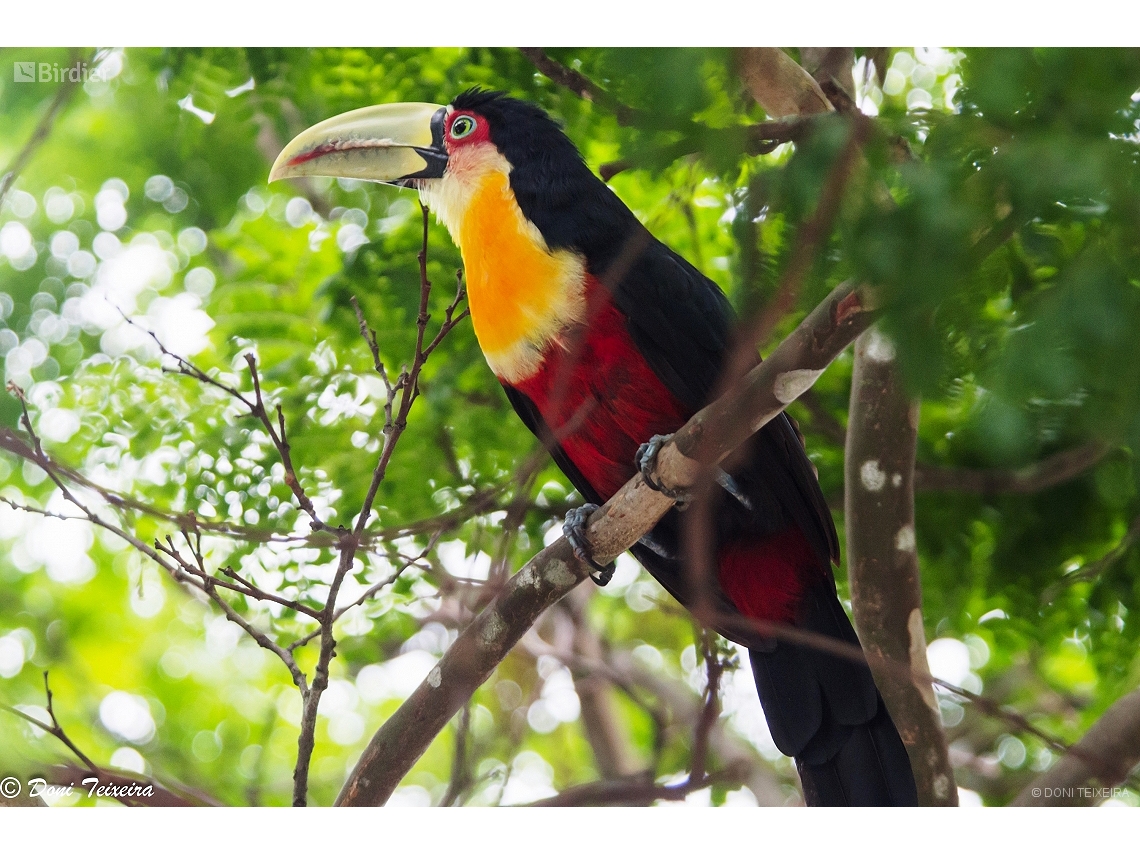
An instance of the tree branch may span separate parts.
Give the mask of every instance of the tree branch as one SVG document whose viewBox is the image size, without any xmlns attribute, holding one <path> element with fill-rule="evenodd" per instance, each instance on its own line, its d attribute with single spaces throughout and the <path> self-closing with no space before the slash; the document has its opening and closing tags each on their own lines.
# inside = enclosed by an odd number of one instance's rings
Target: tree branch
<svg viewBox="0 0 1140 855">
<path fill-rule="evenodd" d="M 630 751 L 628 733 L 614 702 L 612 686 L 591 669 L 578 668 L 571 664 L 570 669 L 581 706 L 581 720 L 584 733 L 593 753 L 596 767 L 603 779 L 617 779 L 636 773 L 637 764 Z M 602 641 L 590 626 L 585 613 L 591 592 L 589 588 L 577 587 L 559 605 L 567 615 L 572 628 L 571 647 L 576 660 L 601 660 L 604 655 Z"/>
<path fill-rule="evenodd" d="M 909 752 L 921 805 L 954 807 L 959 801 L 936 700 L 929 682 L 909 675 L 928 673 L 918 558 L 915 543 L 913 476 L 919 409 L 905 394 L 891 344 L 872 328 L 856 341 L 845 458 L 845 514 L 847 562 L 855 623 L 882 696 Z M 882 659 L 906 664 L 906 670 L 882 668 Z"/>
<path fill-rule="evenodd" d="M 54 711 L 53 700 L 53 694 L 50 688 L 48 671 L 44 671 L 43 675 L 46 700 L 46 709 L 51 721 L 51 726 L 47 725 L 33 716 L 13 707 L 6 705 L 0 705 L 0 707 L 53 736 L 62 743 L 92 772 L 99 776 L 102 771 L 68 736 L 60 724 Z M 115 799 L 126 806 L 133 806 L 134 802 L 125 797 L 115 795 Z"/>
<path fill-rule="evenodd" d="M 374 501 L 397 443 L 406 428 L 409 410 L 420 393 L 419 377 L 426 360 L 448 334 L 468 313 L 458 308 L 465 295 L 462 280 L 458 280 L 456 296 L 447 309 L 444 321 L 432 337 L 428 337 L 430 284 L 427 278 L 428 211 L 423 208 L 423 246 L 419 254 L 421 289 L 415 350 L 410 368 L 403 369 L 395 382 L 388 381 L 373 335 L 360 316 L 361 328 L 387 390 L 383 447 L 363 503 L 352 530 L 326 525 L 320 518 L 296 476 L 282 407 L 274 407 L 276 417 L 271 416 L 261 385 L 254 354 L 245 354 L 253 389 L 251 396 L 203 371 L 189 361 L 169 351 L 153 333 L 147 330 L 165 357 L 174 361 L 173 371 L 220 390 L 241 403 L 266 429 L 286 469 L 285 481 L 310 519 L 311 527 L 335 538 L 332 547 L 339 551 L 339 562 L 322 608 L 318 609 L 258 588 L 230 568 L 223 568 L 218 576 L 207 571 L 201 549 L 201 533 L 193 512 L 176 517 L 186 543 L 181 549 L 170 536 L 150 546 L 122 526 L 97 514 L 69 489 L 65 479 L 85 483 L 84 478 L 49 459 L 33 426 L 22 389 L 9 385 L 22 407 L 20 422 L 30 439 L 27 443 L 6 429 L 0 429 L 0 447 L 38 465 L 57 487 L 65 500 L 78 509 L 86 520 L 116 534 L 158 564 L 177 581 L 200 591 L 259 645 L 275 654 L 287 667 L 302 696 L 302 714 L 294 779 L 293 804 L 302 805 L 307 801 L 308 771 L 314 746 L 317 710 L 321 695 L 328 684 L 329 666 L 336 653 L 335 622 L 350 608 L 360 604 L 395 579 L 408 566 L 422 559 L 434 544 L 434 536 L 426 551 L 411 559 L 387 579 L 369 588 L 351 604 L 337 608 L 338 593 L 362 544 Z M 270 602 L 316 620 L 318 631 L 285 648 L 241 615 L 222 595 L 221 588 L 245 597 Z M 296 661 L 294 650 L 316 637 L 321 638 L 318 658 L 311 683 Z M 115 507 L 135 507 L 114 495 L 92 486 Z M 38 510 L 45 515 L 72 518 L 52 512 Z M 23 510 L 21 506 L 4 498 L 5 503 Z M 440 529 L 455 524 L 444 519 Z"/>
<path fill-rule="evenodd" d="M 743 48 L 738 53 L 739 76 L 752 96 L 768 115 L 776 118 L 833 111 L 832 106 L 814 78 L 781 49 L 769 47 Z"/>
<path fill-rule="evenodd" d="M 656 149 L 645 161 L 656 163 L 669 163 L 681 157 L 698 152 L 715 139 L 722 145 L 742 145 L 744 151 L 753 155 L 770 153 L 781 143 L 800 140 L 810 125 L 810 119 L 795 118 L 785 121 L 760 122 L 743 128 L 714 129 L 691 121 L 668 122 L 668 118 L 645 113 L 622 103 L 606 90 L 578 71 L 568 68 L 547 55 L 541 48 L 518 48 L 538 69 L 557 84 L 573 92 L 583 99 L 598 104 L 611 112 L 621 125 L 681 131 L 684 135 L 681 139 Z M 642 164 L 641 158 L 620 160 L 600 165 L 599 174 L 607 183 L 614 175 Z"/>
<path fill-rule="evenodd" d="M 385 408 L 384 444 L 352 532 L 341 530 L 339 561 L 320 618 L 320 650 L 311 685 L 303 695 L 301 730 L 298 741 L 298 758 L 294 773 L 293 806 L 304 806 L 307 801 L 308 769 L 315 743 L 315 729 L 320 698 L 328 684 L 330 662 L 336 656 L 335 622 L 338 616 L 336 601 L 344 579 L 352 568 L 358 546 L 368 523 L 378 490 L 385 477 L 396 446 L 407 427 L 408 413 L 420 393 L 419 384 L 420 373 L 429 355 L 466 313 L 454 314 L 464 295 L 463 284 L 459 282 L 456 296 L 447 311 L 445 321 L 434 337 L 425 344 L 429 316 L 428 309 L 432 285 L 427 276 L 427 260 L 429 225 L 429 210 L 421 204 L 422 226 L 422 245 L 418 254 L 420 293 L 416 342 L 411 367 L 403 369 L 394 384 L 389 382 L 375 345 L 375 335 L 367 326 L 362 315 L 358 315 L 361 331 L 373 354 L 374 361 L 387 389 L 387 402 Z M 394 407 L 398 395 L 399 407 Z"/>
<path fill-rule="evenodd" d="M 944 466 L 916 461 L 914 467 L 914 488 L 916 492 L 955 492 L 994 495 L 1003 493 L 1028 494 L 1042 491 L 1077 477 L 1096 465 L 1113 450 L 1111 446 L 1099 440 L 1093 440 L 1084 444 L 1060 451 L 1025 466 L 1014 469 L 981 469 Z M 846 443 L 846 428 L 825 406 L 814 392 L 809 391 L 799 401 L 811 413 L 813 429 L 832 442 L 841 445 Z"/>
<path fill-rule="evenodd" d="M 66 76 L 64 81 L 60 83 L 53 99 L 28 139 L 9 164 L 7 169 L 0 176 L 0 206 L 16 179 L 32 158 L 41 145 L 49 138 L 57 117 L 73 96 L 78 87 L 79 77 L 73 80 Z M 72 48 L 68 59 L 71 64 L 80 62 L 81 52 Z"/>
<path fill-rule="evenodd" d="M 636 806 L 649 805 L 658 800 L 671 801 L 682 800 L 691 793 L 716 784 L 738 787 L 748 779 L 747 764 L 737 763 L 716 772 L 698 777 L 692 776 L 678 784 L 659 784 L 642 773 L 625 778 L 597 781 L 569 789 L 555 796 L 534 802 L 531 806 L 552 807 L 562 807 L 615 805 Z"/>
<path fill-rule="evenodd" d="M 1079 446 L 1061 451 L 1026 466 L 1016 469 L 977 469 L 944 467 L 927 464 L 917 464 L 915 472 L 915 490 L 931 492 L 955 492 L 976 493 L 984 495 L 1002 493 L 1029 494 L 1044 490 L 1079 476 L 1097 464 L 1111 451 L 1111 447 L 1095 439 Z"/>
<path fill-rule="evenodd" d="M 1103 798 L 1090 784 L 1095 780 L 1106 786 L 1121 784 L 1140 760 L 1140 690 L 1135 690 L 1114 703 L 1073 748 L 1044 773 L 1033 780 L 1011 803 L 1016 806 L 1070 806 L 1095 804 Z"/>
<path fill-rule="evenodd" d="M 817 81 L 828 100 L 832 100 L 826 91 L 827 85 L 838 86 L 848 100 L 853 98 L 855 91 L 853 76 L 854 58 L 854 49 L 839 47 L 800 47 L 800 66 Z"/>
<path fill-rule="evenodd" d="M 518 50 L 541 72 L 556 83 L 578 94 L 582 99 L 597 103 L 614 114 L 621 125 L 639 125 L 644 123 L 647 117 L 639 111 L 622 103 L 608 92 L 578 71 L 568 68 L 547 55 L 542 48 L 532 47 L 522 47 Z"/>
<path fill-rule="evenodd" d="M 590 569 L 577 561 L 564 537 L 532 558 L 507 584 L 502 593 L 460 635 L 427 678 L 375 734 L 337 799 L 339 805 L 382 805 L 437 734 L 541 614 L 587 576 Z M 727 394 L 695 415 L 658 454 L 657 476 L 667 488 L 682 489 L 694 483 L 702 472 L 701 460 L 716 464 L 815 382 L 824 369 L 873 319 L 866 290 L 848 284 L 835 289 L 762 364 L 747 375 Z M 648 487 L 638 474 L 589 520 L 588 535 L 595 559 L 604 564 L 629 548 L 674 504 L 672 500 Z"/>
</svg>

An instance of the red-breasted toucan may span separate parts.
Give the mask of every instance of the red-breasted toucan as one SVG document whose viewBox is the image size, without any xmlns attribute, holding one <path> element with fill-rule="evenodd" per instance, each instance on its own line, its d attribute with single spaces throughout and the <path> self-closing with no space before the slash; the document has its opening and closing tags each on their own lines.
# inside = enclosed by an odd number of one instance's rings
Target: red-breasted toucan
<svg viewBox="0 0 1140 855">
<path fill-rule="evenodd" d="M 605 501 L 636 472 L 635 452 L 654 435 L 672 433 L 710 399 L 732 340 L 733 313 L 722 291 L 691 264 L 650 235 L 612 190 L 589 170 L 575 146 L 543 109 L 497 92 L 470 89 L 448 104 L 387 104 L 355 110 L 313 126 L 288 144 L 272 167 L 271 179 L 310 175 L 356 178 L 413 187 L 446 226 L 462 253 L 471 318 L 481 349 L 517 413 L 532 431 L 551 442 L 552 457 L 589 503 Z M 800 440 L 784 414 L 756 434 L 715 492 L 716 579 L 707 580 L 702 600 L 716 602 L 722 617 L 713 628 L 748 647 L 756 683 L 774 742 L 797 761 L 807 804 L 915 805 L 916 788 L 907 753 L 866 665 L 772 638 L 748 626 L 747 618 L 781 621 L 857 645 L 857 638 L 837 597 L 831 565 L 839 556 L 834 524 Z M 673 508 L 631 552 L 680 603 L 695 603 L 694 582 L 684 568 L 680 512 Z"/>
</svg>

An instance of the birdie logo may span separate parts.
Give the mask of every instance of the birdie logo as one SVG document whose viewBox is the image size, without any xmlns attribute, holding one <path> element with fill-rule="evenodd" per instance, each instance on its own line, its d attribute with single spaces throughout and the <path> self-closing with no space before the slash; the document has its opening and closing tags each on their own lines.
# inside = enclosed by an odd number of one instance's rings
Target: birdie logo
<svg viewBox="0 0 1140 855">
<path fill-rule="evenodd" d="M 15 83 L 85 83 L 91 80 L 107 80 L 107 74 L 101 65 L 91 69 L 87 62 L 78 62 L 62 66 L 57 63 L 26 61 L 14 61 L 13 66 L 13 79 Z"/>
</svg>

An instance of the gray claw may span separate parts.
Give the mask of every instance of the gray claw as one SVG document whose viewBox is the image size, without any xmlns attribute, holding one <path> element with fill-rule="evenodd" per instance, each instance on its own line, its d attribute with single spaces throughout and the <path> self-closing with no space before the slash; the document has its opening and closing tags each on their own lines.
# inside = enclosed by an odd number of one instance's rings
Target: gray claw
<svg viewBox="0 0 1140 855">
<path fill-rule="evenodd" d="M 616 562 L 611 562 L 607 565 L 602 565 L 593 559 L 585 531 L 590 515 L 600 507 L 596 504 L 588 503 L 579 507 L 571 509 L 566 515 L 563 525 L 563 533 L 572 548 L 576 558 L 592 568 L 590 578 L 599 586 L 606 586 L 612 578 L 616 568 Z"/>
<path fill-rule="evenodd" d="M 655 435 L 647 442 L 640 445 L 635 455 L 635 464 L 647 486 L 673 499 L 681 506 L 689 502 L 692 496 L 690 491 L 666 488 L 654 475 L 656 467 L 656 459 L 662 447 L 671 439 L 673 435 Z M 752 510 L 752 503 L 742 490 L 734 478 L 722 469 L 717 469 L 716 482 L 747 509 Z"/>
<path fill-rule="evenodd" d="M 691 493 L 685 490 L 676 490 L 665 487 L 654 475 L 657 457 L 663 446 L 672 439 L 673 434 L 668 435 L 655 435 L 647 442 L 640 445 L 635 455 L 635 464 L 647 486 L 656 491 L 674 500 L 679 504 L 686 504 L 691 497 Z"/>
</svg>

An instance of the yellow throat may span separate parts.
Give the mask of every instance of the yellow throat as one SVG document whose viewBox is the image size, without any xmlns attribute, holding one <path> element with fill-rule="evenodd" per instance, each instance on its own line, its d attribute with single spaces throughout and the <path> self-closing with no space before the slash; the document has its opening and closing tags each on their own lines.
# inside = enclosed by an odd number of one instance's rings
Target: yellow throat
<svg viewBox="0 0 1140 855">
<path fill-rule="evenodd" d="M 461 250 L 469 304 L 476 337 L 491 369 L 504 381 L 515 384 L 533 375 L 541 366 L 545 350 L 564 328 L 585 318 L 585 265 L 582 257 L 565 249 L 551 251 L 537 228 L 522 214 L 509 184 L 510 163 L 491 145 L 483 145 L 459 152 L 449 162 L 448 175 L 421 188 L 421 197 L 446 226 Z"/>
</svg>

